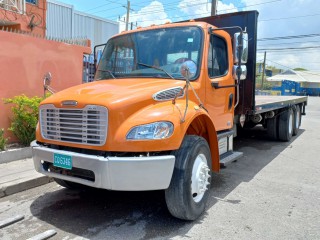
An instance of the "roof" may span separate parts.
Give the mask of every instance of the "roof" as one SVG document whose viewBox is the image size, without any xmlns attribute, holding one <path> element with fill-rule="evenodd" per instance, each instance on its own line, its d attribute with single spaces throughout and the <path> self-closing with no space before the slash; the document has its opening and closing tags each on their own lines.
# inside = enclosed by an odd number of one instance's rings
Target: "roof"
<svg viewBox="0 0 320 240">
<path fill-rule="evenodd" d="M 268 81 L 280 81 L 287 80 L 297 82 L 307 82 L 320 83 L 320 71 L 301 71 L 287 70 L 283 72 L 274 76 L 267 78 Z"/>
</svg>

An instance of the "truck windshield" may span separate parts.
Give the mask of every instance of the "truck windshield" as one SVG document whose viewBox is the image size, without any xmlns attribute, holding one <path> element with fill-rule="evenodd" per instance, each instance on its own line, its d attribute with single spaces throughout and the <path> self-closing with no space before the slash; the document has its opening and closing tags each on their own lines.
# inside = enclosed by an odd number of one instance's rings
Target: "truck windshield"
<svg viewBox="0 0 320 240">
<path fill-rule="evenodd" d="M 109 40 L 105 48 L 102 56 L 95 76 L 95 80 L 104 80 L 109 79 L 145 77 L 160 78 L 167 78 L 184 79 L 180 72 L 180 66 L 186 61 L 193 61 L 197 69 L 196 73 L 193 78 L 194 79 L 198 77 L 201 62 L 202 36 L 202 32 L 200 28 L 193 26 L 188 27 L 180 27 L 156 29 L 126 34 L 121 36 L 115 37 Z"/>
</svg>

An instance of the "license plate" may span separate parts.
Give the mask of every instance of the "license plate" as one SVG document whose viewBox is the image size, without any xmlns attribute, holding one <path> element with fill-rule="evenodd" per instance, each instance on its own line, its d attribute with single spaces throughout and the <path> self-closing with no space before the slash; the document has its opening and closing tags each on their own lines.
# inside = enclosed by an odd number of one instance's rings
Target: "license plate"
<svg viewBox="0 0 320 240">
<path fill-rule="evenodd" d="M 57 167 L 59 167 L 71 170 L 72 168 L 72 156 L 70 156 L 62 154 L 54 153 L 54 161 L 53 165 Z"/>
</svg>

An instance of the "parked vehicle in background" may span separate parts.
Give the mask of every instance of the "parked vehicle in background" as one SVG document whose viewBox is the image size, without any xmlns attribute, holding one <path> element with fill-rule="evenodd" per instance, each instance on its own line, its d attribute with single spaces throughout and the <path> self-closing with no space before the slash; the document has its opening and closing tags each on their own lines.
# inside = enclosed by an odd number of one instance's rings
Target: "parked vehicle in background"
<svg viewBox="0 0 320 240">
<path fill-rule="evenodd" d="M 217 16 L 177 23 L 172 23 L 144 28 L 122 33 L 111 38 L 106 45 L 96 73 L 94 82 L 70 88 L 53 95 L 42 102 L 39 111 L 39 123 L 36 135 L 36 141 L 32 142 L 34 162 L 37 171 L 54 178 L 62 186 L 72 188 L 82 185 L 112 190 L 131 191 L 164 190 L 166 203 L 171 214 L 180 219 L 195 220 L 204 212 L 209 193 L 212 171 L 218 172 L 221 165 L 225 165 L 241 157 L 242 153 L 233 150 L 233 140 L 239 127 L 244 126 L 251 127 L 257 124 L 264 124 L 271 138 L 289 142 L 291 137 L 297 134 L 307 101 L 307 97 L 255 96 L 255 70 L 257 23 L 258 12 L 250 11 Z"/>
</svg>

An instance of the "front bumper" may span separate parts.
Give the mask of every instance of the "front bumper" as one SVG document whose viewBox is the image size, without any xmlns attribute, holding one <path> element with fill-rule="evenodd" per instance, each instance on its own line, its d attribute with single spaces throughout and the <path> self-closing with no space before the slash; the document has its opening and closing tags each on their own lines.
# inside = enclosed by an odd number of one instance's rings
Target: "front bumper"
<svg viewBox="0 0 320 240">
<path fill-rule="evenodd" d="M 174 155 L 145 157 L 105 157 L 83 154 L 67 151 L 53 149 L 40 145 L 33 141 L 31 144 L 35 170 L 50 177 L 61 179 L 93 187 L 114 190 L 133 191 L 154 190 L 167 189 L 171 180 L 174 167 L 175 159 Z M 94 175 L 94 180 L 92 181 L 77 177 L 48 171 L 44 166 L 44 163 L 53 163 L 53 157 L 54 153 L 63 154 L 72 156 L 72 167 L 74 168 L 92 171 Z"/>
</svg>

